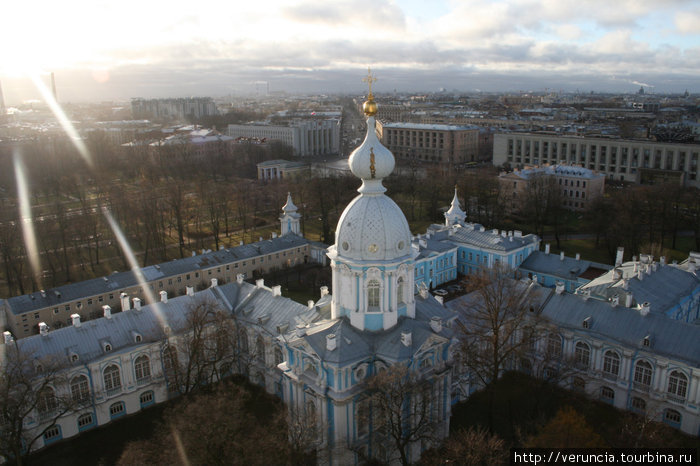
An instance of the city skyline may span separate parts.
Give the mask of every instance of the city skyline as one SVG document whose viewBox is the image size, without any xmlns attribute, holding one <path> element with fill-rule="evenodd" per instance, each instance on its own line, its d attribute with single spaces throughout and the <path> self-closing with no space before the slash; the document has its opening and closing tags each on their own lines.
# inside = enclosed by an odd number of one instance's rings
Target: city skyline
<svg viewBox="0 0 700 466">
<path fill-rule="evenodd" d="M 643 86 L 653 93 L 697 92 L 697 77 L 700 73 L 700 6 L 692 1 L 670 0 L 661 2 L 626 0 L 618 2 L 588 1 L 585 5 L 569 0 L 438 1 L 427 4 L 416 0 L 338 1 L 323 5 L 306 1 L 288 2 L 272 0 L 234 6 L 216 1 L 199 2 L 194 9 L 190 3 L 91 2 L 72 0 L 58 4 L 33 5 L 16 2 L 6 8 L 9 17 L 27 19 L 6 25 L 2 34 L 4 44 L 12 44 L 0 69 L 0 76 L 7 105 L 16 105 L 25 100 L 41 98 L 27 76 L 56 74 L 59 101 L 76 101 L 254 93 L 261 80 L 270 91 L 334 93 L 339 92 L 365 92 L 360 77 L 370 65 L 380 78 L 375 92 L 456 90 L 463 91 L 561 91 L 632 92 Z"/>
</svg>

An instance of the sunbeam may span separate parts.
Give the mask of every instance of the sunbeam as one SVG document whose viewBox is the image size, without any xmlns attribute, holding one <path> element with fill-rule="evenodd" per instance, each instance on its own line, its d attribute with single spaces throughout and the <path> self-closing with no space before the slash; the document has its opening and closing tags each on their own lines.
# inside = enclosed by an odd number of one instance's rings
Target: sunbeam
<svg viewBox="0 0 700 466">
<path fill-rule="evenodd" d="M 162 311 L 160 302 L 156 299 L 154 294 L 144 276 L 133 251 L 126 237 L 112 215 L 108 208 L 103 206 L 102 211 L 128 261 L 129 265 L 145 294 L 147 303 L 152 304 L 157 317 L 163 327 L 167 322 Z"/>
<path fill-rule="evenodd" d="M 171 426 L 171 432 L 173 436 L 178 454 L 183 465 L 188 466 L 191 464 L 188 458 L 181 439 L 179 434 L 175 428 Z"/>
<path fill-rule="evenodd" d="M 36 74 L 31 74 L 30 78 L 55 116 L 75 147 L 90 169 L 94 168 L 92 156 L 76 130 L 52 94 L 46 86 Z"/>
<path fill-rule="evenodd" d="M 19 149 L 16 146 L 13 151 L 13 162 L 16 182 L 22 232 L 27 253 L 32 271 L 37 287 L 42 288 L 40 260 L 31 209 L 30 197 L 25 174 L 25 169 Z"/>
</svg>

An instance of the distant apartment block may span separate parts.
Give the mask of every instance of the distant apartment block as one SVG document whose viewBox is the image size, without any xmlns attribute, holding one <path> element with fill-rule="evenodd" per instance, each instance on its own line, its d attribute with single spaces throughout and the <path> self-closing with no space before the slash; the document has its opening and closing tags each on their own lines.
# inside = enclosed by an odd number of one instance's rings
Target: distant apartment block
<svg viewBox="0 0 700 466">
<path fill-rule="evenodd" d="M 647 141 L 568 136 L 552 134 L 528 133 L 503 133 L 495 135 L 494 141 L 493 164 L 497 166 L 508 164 L 512 167 L 523 167 L 527 165 L 560 164 L 577 165 L 603 173 L 610 179 L 643 183 L 676 182 L 687 186 L 700 187 L 698 173 L 700 153 L 700 144 L 682 144 Z"/>
<path fill-rule="evenodd" d="M 301 120 L 293 121 L 287 125 L 269 125 L 261 123 L 228 126 L 228 135 L 235 138 L 240 137 L 252 137 L 283 142 L 293 148 L 295 155 L 300 156 L 334 155 L 340 152 L 340 120 L 332 119 L 325 120 Z"/>
<path fill-rule="evenodd" d="M 399 160 L 449 164 L 458 164 L 479 161 L 479 128 L 471 126 L 463 126 L 405 123 L 380 123 L 376 125 L 382 142 Z"/>
<path fill-rule="evenodd" d="M 218 113 L 215 103 L 210 97 L 198 97 L 196 98 L 151 99 L 134 98 L 131 102 L 132 110 L 132 115 L 134 119 L 147 119 L 164 120 L 183 119 L 189 117 L 199 118 L 205 116 L 217 115 Z"/>
<path fill-rule="evenodd" d="M 525 199 L 528 187 L 534 178 L 540 176 L 554 177 L 562 193 L 563 206 L 571 210 L 586 210 L 594 200 L 602 197 L 604 193 L 605 175 L 586 168 L 563 165 L 554 165 L 542 167 L 529 167 L 521 170 L 516 169 L 512 172 L 499 174 L 499 181 L 510 202 L 510 207 L 518 208 Z"/>
</svg>

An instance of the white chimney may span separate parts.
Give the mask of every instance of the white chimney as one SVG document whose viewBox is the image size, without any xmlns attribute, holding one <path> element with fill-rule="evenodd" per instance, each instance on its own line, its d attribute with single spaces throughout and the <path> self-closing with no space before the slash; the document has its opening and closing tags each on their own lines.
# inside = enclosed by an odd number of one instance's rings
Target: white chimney
<svg viewBox="0 0 700 466">
<path fill-rule="evenodd" d="M 79 328 L 81 325 L 81 318 L 79 314 L 75 313 L 73 314 L 71 314 L 72 324 L 74 327 Z"/>
<path fill-rule="evenodd" d="M 627 293 L 625 297 L 625 307 L 630 308 L 632 307 L 634 300 L 633 294 L 631 293 Z"/>
<path fill-rule="evenodd" d="M 619 266 L 623 263 L 624 251 L 624 247 L 618 247 L 617 250 L 615 262 L 615 266 Z"/>
<path fill-rule="evenodd" d="M 612 272 L 612 276 L 613 280 L 618 280 L 622 278 L 622 273 L 621 269 L 617 268 L 614 268 Z"/>
<path fill-rule="evenodd" d="M 558 295 L 562 294 L 565 290 L 565 286 L 564 282 L 558 281 L 555 284 L 555 293 Z"/>
<path fill-rule="evenodd" d="M 103 308 L 103 314 L 105 318 L 110 319 L 111 319 L 111 307 L 108 305 L 104 305 Z"/>
<path fill-rule="evenodd" d="M 256 282 L 256 286 L 257 288 L 261 288 L 264 287 L 264 279 L 257 279 Z"/>
<path fill-rule="evenodd" d="M 536 274 L 533 274 L 532 277 L 532 282 L 536 283 L 538 282 L 538 278 Z"/>
<path fill-rule="evenodd" d="M 326 336 L 326 346 L 328 351 L 332 351 L 336 349 L 337 345 L 336 337 L 335 334 L 329 334 L 327 335 Z"/>
<path fill-rule="evenodd" d="M 645 316 L 649 314 L 651 307 L 650 303 L 649 302 L 645 302 L 641 304 L 639 311 L 642 316 Z"/>
<path fill-rule="evenodd" d="M 626 290 L 629 288 L 629 279 L 625 278 L 622 281 L 622 287 L 625 291 Z"/>
<path fill-rule="evenodd" d="M 277 286 L 273 286 L 272 289 L 273 296 L 281 296 L 281 285 L 275 285 Z"/>
<path fill-rule="evenodd" d="M 321 298 L 329 294 L 329 290 L 327 286 L 321 286 L 320 289 Z"/>
<path fill-rule="evenodd" d="M 560 260 L 563 261 L 565 257 L 565 255 L 564 251 L 561 251 L 560 254 Z"/>
<path fill-rule="evenodd" d="M 236 276 L 236 280 L 238 284 L 242 284 L 244 281 L 244 275 L 242 274 L 237 274 Z"/>
<path fill-rule="evenodd" d="M 186 286 L 186 295 L 189 296 L 194 296 L 194 287 L 192 286 Z"/>
<path fill-rule="evenodd" d="M 9 344 L 13 342 L 14 340 L 14 339 L 10 331 L 4 331 L 3 334 L 4 338 L 4 342 L 5 344 Z"/>
<path fill-rule="evenodd" d="M 666 265 L 666 258 L 665 256 L 661 256 L 659 260 L 659 262 L 662 266 L 665 265 Z"/>
<path fill-rule="evenodd" d="M 315 305 L 314 301 L 312 300 L 308 300 L 307 303 L 308 309 L 313 309 Z"/>
<path fill-rule="evenodd" d="M 240 246 L 244 245 L 244 241 L 242 240 L 240 240 L 239 244 Z"/>
<path fill-rule="evenodd" d="M 218 285 L 218 279 L 216 278 L 212 278 L 211 281 L 211 287 L 217 287 Z"/>
<path fill-rule="evenodd" d="M 442 330 L 442 320 L 440 317 L 434 316 L 432 317 L 431 318 L 430 325 L 432 330 L 436 333 L 440 333 Z"/>
<path fill-rule="evenodd" d="M 130 310 L 130 303 L 128 295 L 129 294 L 123 293 L 120 294 L 121 307 L 122 311 L 126 311 Z"/>
<path fill-rule="evenodd" d="M 580 260 L 580 253 L 576 253 L 575 259 L 578 261 Z"/>
<path fill-rule="evenodd" d="M 404 346 L 409 347 L 412 345 L 412 333 L 409 331 L 402 331 L 401 334 L 401 342 Z"/>
<path fill-rule="evenodd" d="M 272 232 L 272 239 L 273 239 L 277 238 L 277 234 L 276 232 Z"/>
<path fill-rule="evenodd" d="M 42 322 L 41 322 L 38 324 L 40 335 L 44 336 L 48 335 L 49 329 L 48 325 L 46 323 Z"/>
<path fill-rule="evenodd" d="M 168 301 L 168 296 L 167 291 L 163 290 L 164 291 L 160 291 L 160 301 L 163 303 L 167 303 Z"/>
<path fill-rule="evenodd" d="M 142 310 L 141 309 L 141 299 L 137 297 L 134 297 L 132 301 L 133 301 L 133 308 L 138 311 Z"/>
</svg>

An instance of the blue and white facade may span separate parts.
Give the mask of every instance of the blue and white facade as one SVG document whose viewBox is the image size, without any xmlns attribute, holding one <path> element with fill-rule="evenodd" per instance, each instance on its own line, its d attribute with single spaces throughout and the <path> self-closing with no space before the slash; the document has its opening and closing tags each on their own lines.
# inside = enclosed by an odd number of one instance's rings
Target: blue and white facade
<svg viewBox="0 0 700 466">
<path fill-rule="evenodd" d="M 333 275 L 333 291 L 330 318 L 297 329 L 296 337 L 287 342 L 287 360 L 279 366 L 286 380 L 284 396 L 292 415 L 300 413 L 320 413 L 319 420 L 323 434 L 319 440 L 320 462 L 331 464 L 355 464 L 361 459 L 356 452 L 387 462 L 397 461 L 391 438 L 375 424 L 371 414 L 372 402 L 365 392 L 364 380 L 388 367 L 401 364 L 414 376 L 430 382 L 429 400 L 412 398 L 410 403 L 429 403 L 432 422 L 436 425 L 435 438 L 442 438 L 448 434 L 451 408 L 449 358 L 452 335 L 451 323 L 455 314 L 445 308 L 423 288 L 419 294 L 415 293 L 415 271 L 419 249 L 413 246 L 408 224 L 400 208 L 386 195 L 381 181 L 393 171 L 394 157 L 376 138 L 374 113 L 369 112 L 367 135 L 363 143 L 349 157 L 350 170 L 362 181 L 358 196 L 348 205 L 340 218 L 336 232 L 336 243 L 328 249 Z M 412 441 L 408 453 L 410 461 L 417 461 L 422 450 L 430 446 L 426 442 Z"/>
</svg>

